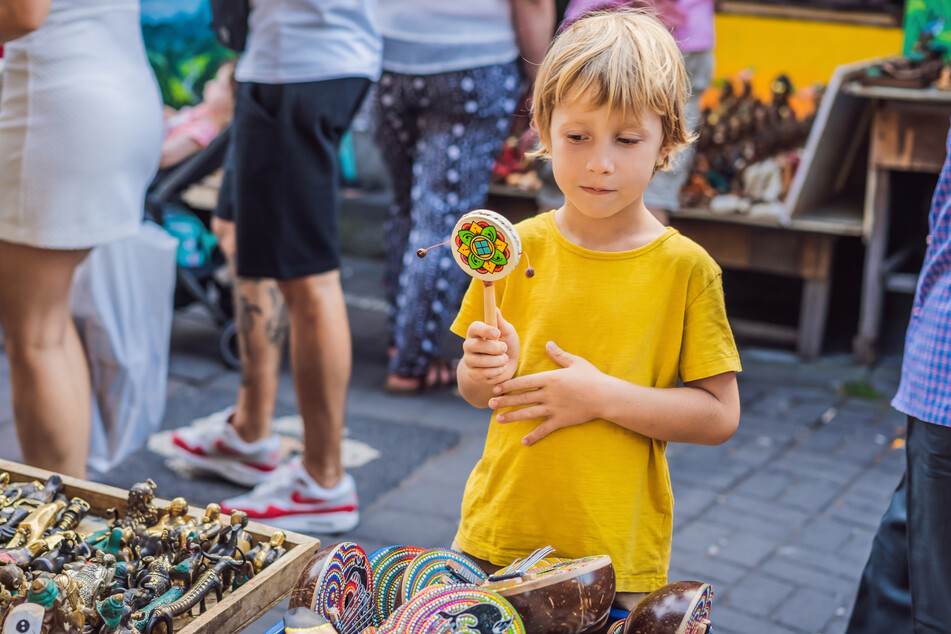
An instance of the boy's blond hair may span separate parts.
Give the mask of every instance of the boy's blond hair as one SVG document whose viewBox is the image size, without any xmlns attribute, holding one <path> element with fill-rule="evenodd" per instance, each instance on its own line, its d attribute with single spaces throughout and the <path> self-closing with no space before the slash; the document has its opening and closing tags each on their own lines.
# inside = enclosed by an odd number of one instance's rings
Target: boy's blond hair
<svg viewBox="0 0 951 634">
<path fill-rule="evenodd" d="M 533 102 L 534 121 L 544 148 L 538 155 L 550 156 L 552 111 L 576 90 L 588 96 L 599 106 L 607 104 L 611 111 L 620 111 L 637 116 L 649 109 L 660 115 L 663 132 L 662 148 L 669 148 L 670 152 L 654 170 L 667 169 L 673 156 L 692 142 L 696 136 L 688 128 L 685 115 L 688 81 L 681 54 L 673 37 L 659 20 L 643 10 L 597 11 L 575 22 L 555 39 L 540 66 L 534 87 Z"/>
</svg>

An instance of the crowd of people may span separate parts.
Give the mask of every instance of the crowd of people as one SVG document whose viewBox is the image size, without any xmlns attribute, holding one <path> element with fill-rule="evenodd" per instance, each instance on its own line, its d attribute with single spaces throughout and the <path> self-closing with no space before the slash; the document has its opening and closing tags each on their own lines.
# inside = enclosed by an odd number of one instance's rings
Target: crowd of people
<svg viewBox="0 0 951 634">
<path fill-rule="evenodd" d="M 298 532 L 347 532 L 360 521 L 356 486 L 340 460 L 352 344 L 341 284 L 337 213 L 340 141 L 373 83 L 379 146 L 395 190 L 384 230 L 389 334 L 387 392 L 411 393 L 453 385 L 471 405 L 492 410 L 485 449 L 466 486 L 455 546 L 491 570 L 550 542 L 565 556 L 611 554 L 617 575 L 618 605 L 628 609 L 666 581 L 672 534 L 673 497 L 664 454 L 667 443 L 721 444 L 731 437 L 739 424 L 738 354 L 726 315 L 720 268 L 701 247 L 667 225 L 695 138 L 697 98 L 712 76 L 713 4 L 711 0 L 572 0 L 559 28 L 553 0 L 493 0 L 451 4 L 441 0 L 348 0 L 344 2 L 253 0 L 246 50 L 206 85 L 201 105 L 164 115 L 142 43 L 137 0 L 0 0 L 0 43 L 7 43 L 0 116 L 0 321 L 10 372 L 16 430 L 26 463 L 85 477 L 90 419 L 89 372 L 67 304 L 73 271 L 93 247 L 137 232 L 145 190 L 158 168 L 177 164 L 225 132 L 230 139 L 213 227 L 232 273 L 242 377 L 234 406 L 198 419 L 172 435 L 176 450 L 186 461 L 251 489 L 221 507 Z M 934 513 L 951 473 L 951 390 L 948 386 L 951 261 L 946 165 L 932 211 L 932 237 L 911 325 L 902 385 L 894 406 L 909 414 L 908 470 L 878 534 L 849 631 L 941 631 L 949 607 L 938 596 L 951 554 L 939 546 L 947 512 Z M 551 164 L 548 187 L 557 186 L 551 207 L 517 226 L 524 251 L 531 253 L 536 276 L 512 275 L 494 286 L 498 308 L 495 325 L 482 315 L 483 284 L 466 276 L 449 255 L 418 260 L 417 247 L 444 241 L 461 215 L 484 205 L 494 160 L 519 118 L 532 120 L 538 155 Z M 285 342 L 304 430 L 302 455 L 285 462 L 271 427 Z M 462 360 L 443 359 L 440 346 L 449 329 L 464 339 Z"/>
</svg>

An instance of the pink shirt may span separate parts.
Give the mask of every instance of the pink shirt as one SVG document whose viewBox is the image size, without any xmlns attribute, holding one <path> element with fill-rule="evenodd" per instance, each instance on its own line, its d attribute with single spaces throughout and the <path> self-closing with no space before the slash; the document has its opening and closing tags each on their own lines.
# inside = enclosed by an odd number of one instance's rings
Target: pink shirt
<svg viewBox="0 0 951 634">
<path fill-rule="evenodd" d="M 189 138 L 202 147 L 206 147 L 220 133 L 220 128 L 207 114 L 206 109 L 201 105 L 193 107 L 185 107 L 166 121 L 166 139 L 181 137 Z"/>
<path fill-rule="evenodd" d="M 714 0 L 646 0 L 642 2 L 627 0 L 572 0 L 566 10 L 565 24 L 572 22 L 587 12 L 595 9 L 628 6 L 653 6 L 658 12 L 659 16 L 669 27 L 682 52 L 691 52 L 711 50 L 714 45 Z"/>
</svg>

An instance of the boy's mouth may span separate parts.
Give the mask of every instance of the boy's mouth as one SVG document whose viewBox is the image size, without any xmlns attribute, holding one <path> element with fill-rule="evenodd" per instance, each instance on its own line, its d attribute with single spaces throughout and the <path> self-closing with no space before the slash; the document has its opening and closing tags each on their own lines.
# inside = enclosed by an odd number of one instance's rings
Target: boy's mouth
<svg viewBox="0 0 951 634">
<path fill-rule="evenodd" d="M 598 195 L 601 194 L 605 194 L 613 192 L 615 190 L 604 188 L 582 186 L 581 189 L 590 194 Z"/>
</svg>

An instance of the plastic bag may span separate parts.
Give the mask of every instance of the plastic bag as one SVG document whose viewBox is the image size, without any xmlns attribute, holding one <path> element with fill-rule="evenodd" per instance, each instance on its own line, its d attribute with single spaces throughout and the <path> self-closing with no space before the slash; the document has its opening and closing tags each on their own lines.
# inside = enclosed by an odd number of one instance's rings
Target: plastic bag
<svg viewBox="0 0 951 634">
<path fill-rule="evenodd" d="M 106 472 L 143 446 L 151 435 L 157 431 L 164 415 L 175 280 L 175 269 L 178 241 L 155 224 L 146 221 L 138 235 L 95 248 L 76 271 L 71 299 L 71 310 L 89 360 L 93 397 L 92 425 L 88 466 L 95 471 Z"/>
</svg>

